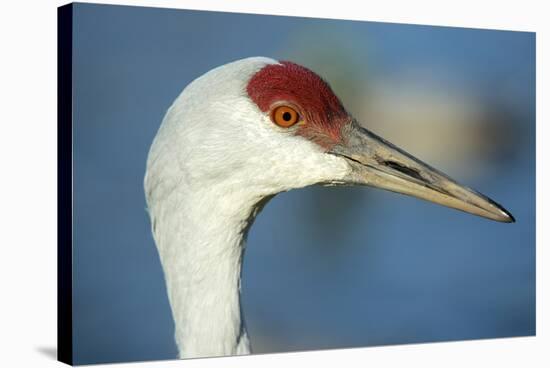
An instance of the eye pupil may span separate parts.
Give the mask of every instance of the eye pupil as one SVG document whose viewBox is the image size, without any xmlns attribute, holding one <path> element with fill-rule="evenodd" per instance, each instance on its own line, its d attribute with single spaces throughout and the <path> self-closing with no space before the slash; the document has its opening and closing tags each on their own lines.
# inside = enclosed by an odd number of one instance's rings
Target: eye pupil
<svg viewBox="0 0 550 368">
<path fill-rule="evenodd" d="M 282 118 L 283 116 L 283 120 L 288 121 L 290 121 L 292 117 L 291 113 L 289 112 L 284 112 Z"/>
</svg>

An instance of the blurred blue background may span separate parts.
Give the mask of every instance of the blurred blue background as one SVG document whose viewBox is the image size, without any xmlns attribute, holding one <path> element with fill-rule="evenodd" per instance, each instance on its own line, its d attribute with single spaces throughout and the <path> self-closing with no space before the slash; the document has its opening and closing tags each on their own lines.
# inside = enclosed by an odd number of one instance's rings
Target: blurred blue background
<svg viewBox="0 0 550 368">
<path fill-rule="evenodd" d="M 150 230 L 142 185 L 148 148 L 170 103 L 190 81 L 212 68 L 240 58 L 259 55 L 295 61 L 313 69 L 329 81 L 346 106 L 365 126 L 466 184 L 494 198 L 514 214 L 517 224 L 501 224 L 378 189 L 313 187 L 280 194 L 268 203 L 250 231 L 243 273 L 243 306 L 253 350 L 257 353 L 531 335 L 535 334 L 535 33 L 530 33 L 161 9 L 80 4 L 74 6 L 74 355 L 77 364 L 176 358 L 174 331 L 161 267 Z"/>
</svg>

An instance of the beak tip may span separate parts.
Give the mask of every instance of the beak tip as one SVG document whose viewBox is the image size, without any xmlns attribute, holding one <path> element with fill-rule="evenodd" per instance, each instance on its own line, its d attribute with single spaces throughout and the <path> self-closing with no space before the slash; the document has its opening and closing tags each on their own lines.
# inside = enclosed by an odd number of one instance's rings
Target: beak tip
<svg viewBox="0 0 550 368">
<path fill-rule="evenodd" d="M 506 212 L 507 217 L 508 217 L 506 222 L 511 223 L 515 223 L 516 221 L 512 214 L 507 211 Z"/>
<path fill-rule="evenodd" d="M 506 223 L 515 223 L 516 221 L 514 217 L 510 212 L 503 208 L 504 207 L 499 206 L 499 208 L 501 212 L 500 217 L 498 221 Z"/>
<path fill-rule="evenodd" d="M 497 221 L 507 223 L 515 223 L 516 221 L 513 215 L 506 209 L 501 205 L 491 199 L 487 197 L 483 196 L 486 201 L 490 203 L 493 207 L 493 209 L 497 208 L 498 217 Z"/>
</svg>

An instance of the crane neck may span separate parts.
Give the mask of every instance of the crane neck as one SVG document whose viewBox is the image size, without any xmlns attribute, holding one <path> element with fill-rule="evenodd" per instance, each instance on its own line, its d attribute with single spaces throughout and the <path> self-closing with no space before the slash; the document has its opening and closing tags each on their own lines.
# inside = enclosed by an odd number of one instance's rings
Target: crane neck
<svg viewBox="0 0 550 368">
<path fill-rule="evenodd" d="M 215 188 L 205 188 L 202 193 L 187 194 L 176 191 L 166 198 L 150 207 L 154 234 L 165 276 L 169 299 L 175 324 L 175 338 L 181 358 L 223 356 L 230 355 L 249 354 L 251 350 L 242 315 L 240 297 L 242 260 L 244 255 L 246 234 L 254 218 L 268 198 L 232 198 L 232 194 L 215 193 Z"/>
</svg>

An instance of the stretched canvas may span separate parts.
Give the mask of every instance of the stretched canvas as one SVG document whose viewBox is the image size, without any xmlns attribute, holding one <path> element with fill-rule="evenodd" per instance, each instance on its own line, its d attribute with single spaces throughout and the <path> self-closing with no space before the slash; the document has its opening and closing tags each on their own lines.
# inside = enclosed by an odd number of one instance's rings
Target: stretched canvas
<svg viewBox="0 0 550 368">
<path fill-rule="evenodd" d="M 525 32 L 205 11 L 75 3 L 58 8 L 59 278 L 58 352 L 60 361 L 74 365 L 299 351 L 526 336 L 535 335 L 535 33 Z"/>
</svg>

